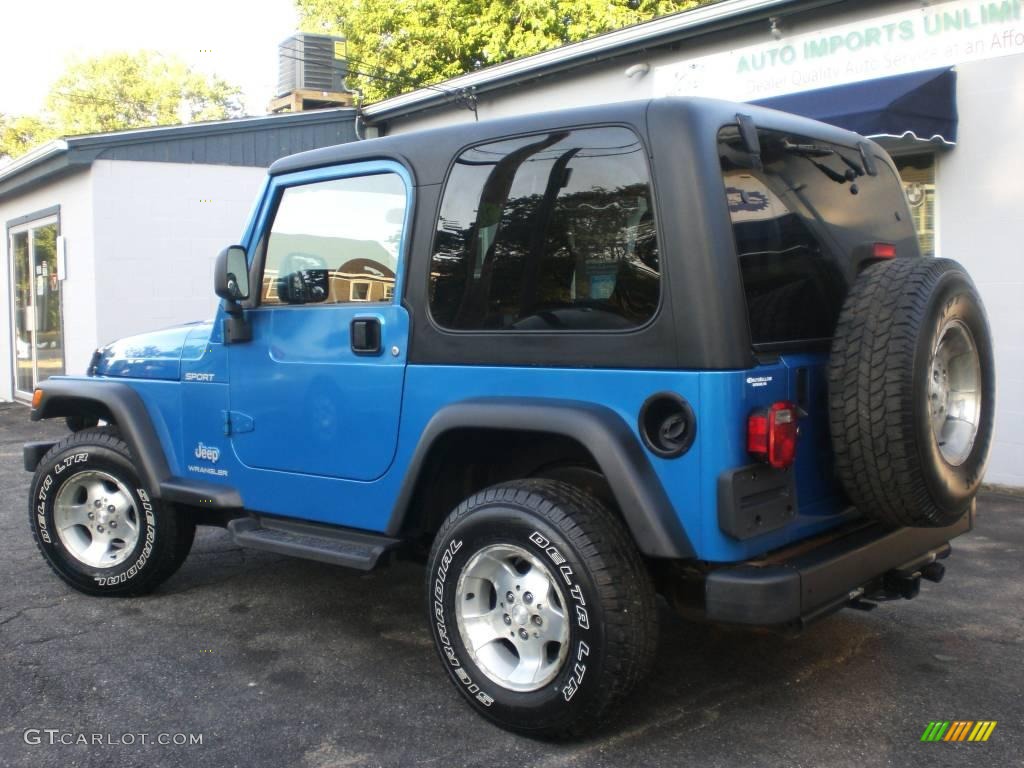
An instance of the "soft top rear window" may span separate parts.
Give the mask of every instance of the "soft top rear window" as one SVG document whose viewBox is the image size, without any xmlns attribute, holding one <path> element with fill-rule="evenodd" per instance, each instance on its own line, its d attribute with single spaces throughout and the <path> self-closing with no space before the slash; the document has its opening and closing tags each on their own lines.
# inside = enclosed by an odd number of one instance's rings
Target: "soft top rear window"
<svg viewBox="0 0 1024 768">
<path fill-rule="evenodd" d="M 901 186 L 887 163 L 877 160 L 878 176 L 867 175 L 859 150 L 795 134 L 758 128 L 763 168 L 755 168 L 742 143 L 737 126 L 725 126 L 718 134 L 720 160 L 746 299 L 752 343 L 756 346 L 775 346 L 828 341 L 832 337 L 850 279 L 857 273 L 855 261 L 862 246 L 877 241 L 903 243 L 913 233 L 902 214 L 906 209 Z"/>
</svg>

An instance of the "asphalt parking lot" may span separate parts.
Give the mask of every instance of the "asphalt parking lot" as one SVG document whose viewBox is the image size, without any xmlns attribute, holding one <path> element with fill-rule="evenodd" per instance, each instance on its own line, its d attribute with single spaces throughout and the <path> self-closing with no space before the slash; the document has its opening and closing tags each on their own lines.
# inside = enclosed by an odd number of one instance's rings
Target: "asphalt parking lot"
<svg viewBox="0 0 1024 768">
<path fill-rule="evenodd" d="M 127 600 L 88 598 L 69 589 L 52 574 L 33 545 L 25 512 L 28 476 L 21 468 L 21 443 L 65 433 L 61 424 L 31 425 L 23 406 L 0 406 L 0 520 L 6 544 L 0 567 L 5 588 L 0 596 L 0 766 L 86 766 L 90 765 L 219 766 L 633 766 L 1024 766 L 1024 499 L 986 495 L 980 502 L 976 531 L 957 541 L 942 585 L 924 584 L 920 599 L 889 604 L 869 614 L 847 610 L 813 627 L 797 639 L 685 623 L 664 609 L 656 673 L 601 734 L 581 743 L 555 745 L 527 740 L 496 729 L 473 714 L 444 677 L 424 622 L 421 567 L 406 562 L 369 575 L 237 548 L 223 531 L 203 528 L 183 569 L 151 596 Z M 920 743 L 921 734 L 931 720 L 997 720 L 988 743 Z M 111 744 L 49 744 L 44 729 L 56 729 L 65 742 L 99 733 Z M 202 744 L 176 746 L 140 742 L 181 733 L 202 736 Z M 39 730 L 39 744 L 25 743 L 27 729 Z"/>
</svg>

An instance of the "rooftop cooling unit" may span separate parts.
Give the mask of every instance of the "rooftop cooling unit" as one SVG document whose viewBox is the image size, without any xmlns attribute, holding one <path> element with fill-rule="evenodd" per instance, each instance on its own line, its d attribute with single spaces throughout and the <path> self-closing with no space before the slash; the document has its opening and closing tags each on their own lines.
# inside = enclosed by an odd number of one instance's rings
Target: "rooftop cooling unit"
<svg viewBox="0 0 1024 768">
<path fill-rule="evenodd" d="M 344 82 L 348 72 L 347 61 L 345 57 L 345 42 L 343 38 L 322 35 L 304 34 L 294 34 L 279 45 L 279 75 L 277 95 L 282 96 L 300 90 L 308 90 L 337 93 L 348 92 Z"/>
</svg>

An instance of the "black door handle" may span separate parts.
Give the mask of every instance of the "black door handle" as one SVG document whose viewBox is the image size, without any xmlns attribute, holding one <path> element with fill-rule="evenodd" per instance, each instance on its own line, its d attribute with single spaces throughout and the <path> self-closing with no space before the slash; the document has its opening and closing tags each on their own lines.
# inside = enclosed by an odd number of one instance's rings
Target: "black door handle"
<svg viewBox="0 0 1024 768">
<path fill-rule="evenodd" d="M 360 355 L 379 355 L 381 351 L 381 325 L 379 319 L 372 317 L 356 317 L 351 322 L 351 348 L 354 353 Z"/>
</svg>

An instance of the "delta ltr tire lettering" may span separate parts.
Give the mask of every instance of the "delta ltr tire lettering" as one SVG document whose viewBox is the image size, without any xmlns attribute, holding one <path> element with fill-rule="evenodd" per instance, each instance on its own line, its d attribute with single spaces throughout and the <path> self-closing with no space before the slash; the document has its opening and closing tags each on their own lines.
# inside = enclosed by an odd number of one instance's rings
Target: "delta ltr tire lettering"
<svg viewBox="0 0 1024 768">
<path fill-rule="evenodd" d="M 524 480 L 491 487 L 467 499 L 449 516 L 435 539 L 428 574 L 428 598 L 431 629 L 442 661 L 454 685 L 478 712 L 505 728 L 540 737 L 571 735 L 591 730 L 644 676 L 652 664 L 657 633 L 655 600 L 649 574 L 622 521 L 599 500 L 566 483 L 546 480 Z"/>
<path fill-rule="evenodd" d="M 41 460 L 34 475 L 29 504 L 30 525 L 38 547 L 55 574 L 78 591 L 97 596 L 133 596 L 151 591 L 175 572 L 189 553 L 195 532 L 195 524 L 177 514 L 175 508 L 161 504 L 143 484 L 133 466 L 130 450 L 114 427 L 86 428 L 57 443 Z"/>
</svg>

